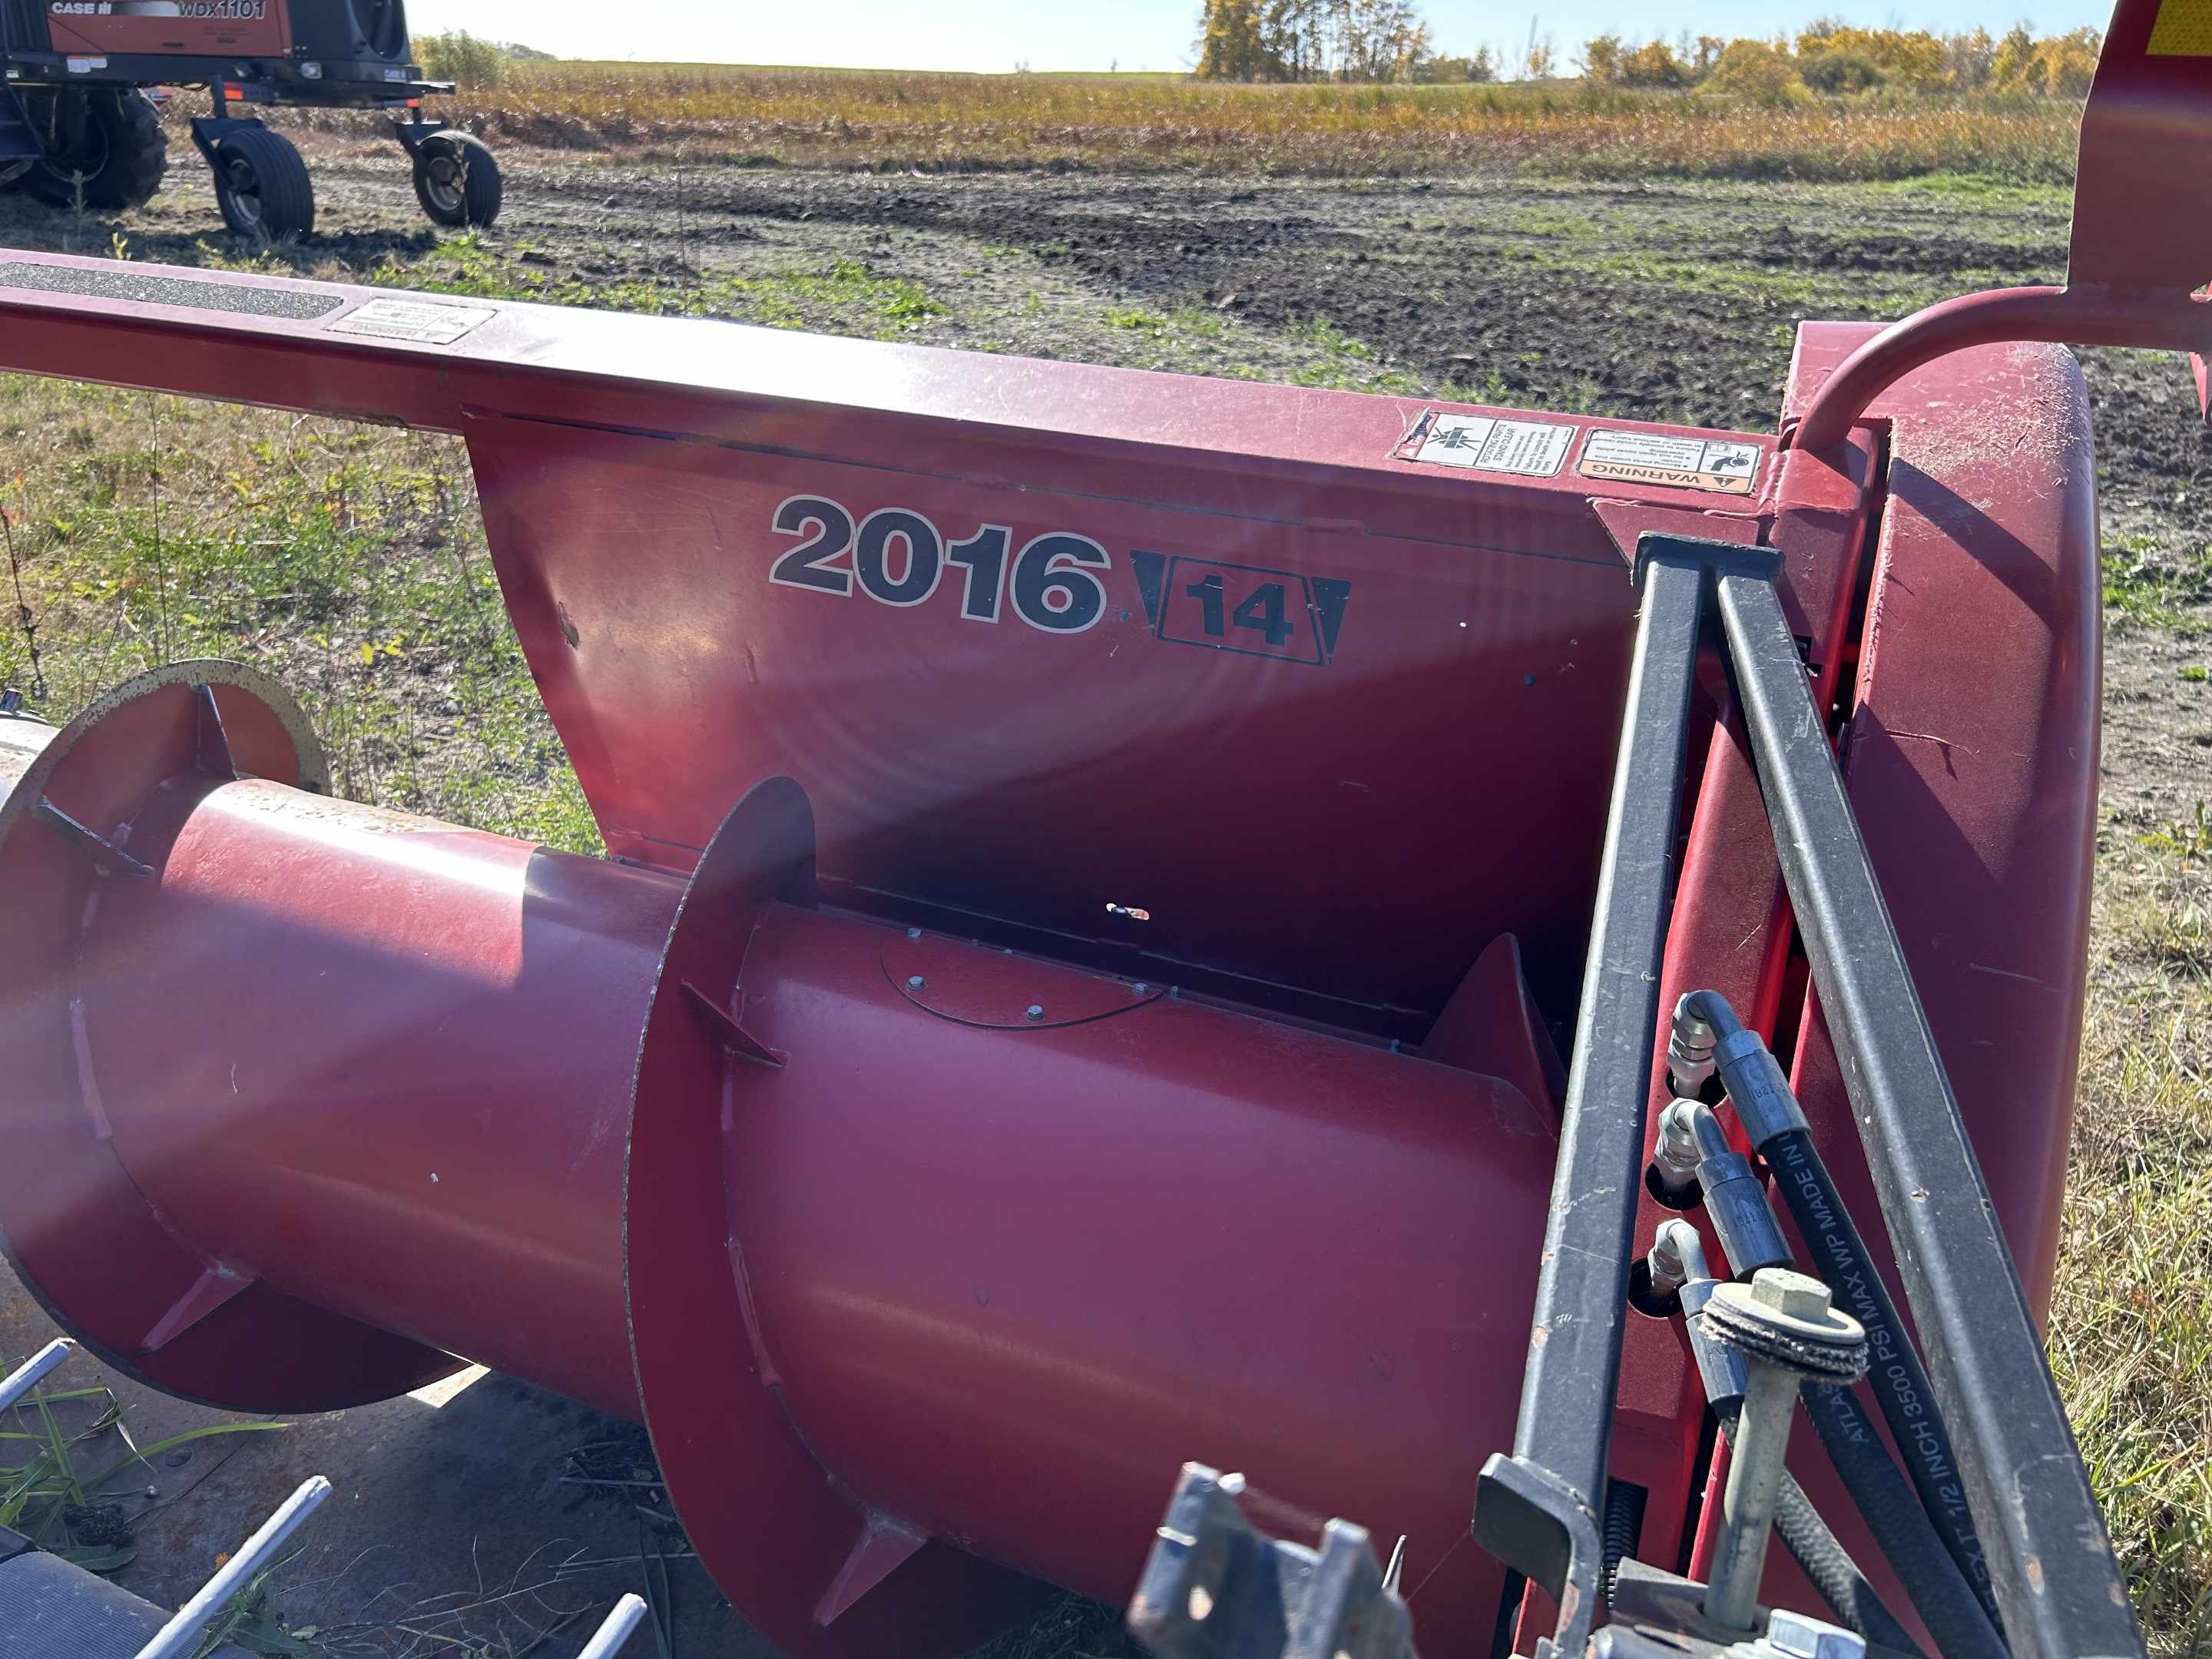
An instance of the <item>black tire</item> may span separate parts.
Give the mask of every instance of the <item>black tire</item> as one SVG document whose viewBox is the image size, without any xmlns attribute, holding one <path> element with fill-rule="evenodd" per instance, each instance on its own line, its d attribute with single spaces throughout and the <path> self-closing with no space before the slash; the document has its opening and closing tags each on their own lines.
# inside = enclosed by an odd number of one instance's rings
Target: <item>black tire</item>
<svg viewBox="0 0 2212 1659">
<path fill-rule="evenodd" d="M 243 127 L 223 137 L 215 147 L 214 171 L 218 204 L 228 228 L 237 234 L 274 240 L 308 234 L 313 230 L 315 210 L 312 185 L 304 161 L 291 143 L 278 133 L 259 127 Z"/>
<path fill-rule="evenodd" d="M 413 157 L 414 189 L 424 214 L 434 222 L 450 227 L 489 227 L 495 222 L 503 202 L 503 184 L 496 161 L 488 146 L 472 134 L 448 130 L 424 138 Z"/>
<path fill-rule="evenodd" d="M 48 153 L 21 176 L 19 186 L 48 204 L 112 211 L 139 208 L 155 193 L 166 172 L 167 143 L 155 105 L 138 88 L 103 87 L 21 93 L 22 102 Z"/>
</svg>

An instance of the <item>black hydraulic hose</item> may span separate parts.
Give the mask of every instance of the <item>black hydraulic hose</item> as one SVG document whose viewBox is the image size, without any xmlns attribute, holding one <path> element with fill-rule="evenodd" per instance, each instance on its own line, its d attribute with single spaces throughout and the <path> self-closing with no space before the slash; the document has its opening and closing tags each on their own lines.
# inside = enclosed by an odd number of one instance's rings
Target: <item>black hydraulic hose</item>
<svg viewBox="0 0 2212 1659">
<path fill-rule="evenodd" d="M 1777 1503 L 1775 1530 L 1795 1560 L 1841 1622 L 1872 1644 L 1917 1659 L 1924 1659 L 1921 1650 L 1886 1605 L 1794 1479 L 1785 1473 Z"/>
<path fill-rule="evenodd" d="M 1790 1127 L 1759 1147 L 1821 1277 L 1835 1290 L 1839 1302 L 1867 1330 L 1874 1395 L 1939 1539 L 1992 1623 L 1999 1617 L 1984 1559 L 1948 1436 L 1919 1356 L 1905 1336 L 1895 1307 L 1807 1130 Z"/>
<path fill-rule="evenodd" d="M 2008 1651 L 1949 1553 L 1939 1543 L 1934 1527 L 1850 1388 L 1808 1383 L 1800 1396 L 1826 1451 L 1879 1546 L 1929 1630 L 1943 1659 L 2008 1659 Z"/>
<path fill-rule="evenodd" d="M 1950 1439 L 1922 1362 L 1905 1334 L 1896 1308 L 1820 1156 L 1778 1065 L 1755 1033 L 1747 1033 L 1725 1000 L 1714 992 L 1697 992 L 1684 999 L 1681 1010 L 1712 1029 L 1713 1054 L 1741 1122 L 1774 1174 L 1776 1185 L 1812 1255 L 1815 1270 L 1867 1332 L 1874 1395 L 1937 1536 L 1993 1626 L 2003 1628 Z"/>
</svg>

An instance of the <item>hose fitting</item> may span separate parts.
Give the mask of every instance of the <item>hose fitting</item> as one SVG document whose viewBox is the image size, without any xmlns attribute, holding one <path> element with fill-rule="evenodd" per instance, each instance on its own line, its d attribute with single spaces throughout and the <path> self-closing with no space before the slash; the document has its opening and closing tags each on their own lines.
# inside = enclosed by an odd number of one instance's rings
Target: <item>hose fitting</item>
<svg viewBox="0 0 2212 1659">
<path fill-rule="evenodd" d="M 1705 1000 L 1712 999 L 1734 1020 L 1733 1013 L 1717 994 L 1702 991 L 1687 993 L 1679 999 L 1674 1012 L 1668 1045 L 1668 1073 L 1677 1094 L 1694 1095 L 1716 1072 L 1715 1043 L 1719 1032 L 1705 1012 Z"/>
<path fill-rule="evenodd" d="M 1713 1110 L 1697 1101 L 1678 1098 L 1662 1113 L 1662 1143 L 1686 1127 L 1697 1149 L 1696 1181 L 1702 1191 L 1704 1205 L 1735 1278 L 1747 1280 L 1762 1267 L 1787 1266 L 1793 1259 L 1749 1159 L 1732 1148 Z"/>
<path fill-rule="evenodd" d="M 1694 1113 L 1707 1109 L 1693 1098 L 1676 1098 L 1662 1111 L 1652 1156 L 1651 1177 L 1655 1195 L 1672 1206 L 1691 1208 L 1698 1201 L 1698 1171 L 1702 1155 L 1694 1127 Z"/>
<path fill-rule="evenodd" d="M 1745 1363 L 1741 1353 L 1707 1335 L 1700 1316 L 1720 1283 L 1711 1275 L 1699 1235 L 1693 1225 L 1679 1218 L 1662 1223 L 1647 1261 L 1655 1290 L 1678 1293 L 1687 1336 L 1708 1401 L 1724 1422 L 1730 1419 L 1741 1404 L 1747 1381 Z"/>
</svg>

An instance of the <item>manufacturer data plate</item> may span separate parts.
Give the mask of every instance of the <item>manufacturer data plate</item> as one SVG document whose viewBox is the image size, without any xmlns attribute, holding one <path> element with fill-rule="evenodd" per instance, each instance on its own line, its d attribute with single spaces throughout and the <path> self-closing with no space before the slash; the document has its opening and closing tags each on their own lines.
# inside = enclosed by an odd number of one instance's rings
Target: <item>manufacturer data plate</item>
<svg viewBox="0 0 2212 1659">
<path fill-rule="evenodd" d="M 1587 477 L 1748 495 L 1753 491 L 1761 453 L 1758 445 L 1735 440 L 1713 440 L 1638 432 L 1592 429 L 1576 470 Z"/>
<path fill-rule="evenodd" d="M 380 298 L 368 301 L 328 325 L 328 331 L 440 345 L 453 343 L 498 313 L 494 309 Z"/>
<path fill-rule="evenodd" d="M 1395 459 L 1529 477 L 1553 477 L 1560 471 L 1578 428 L 1572 423 L 1554 423 L 1430 410 L 1425 414 L 1394 453 Z"/>
</svg>

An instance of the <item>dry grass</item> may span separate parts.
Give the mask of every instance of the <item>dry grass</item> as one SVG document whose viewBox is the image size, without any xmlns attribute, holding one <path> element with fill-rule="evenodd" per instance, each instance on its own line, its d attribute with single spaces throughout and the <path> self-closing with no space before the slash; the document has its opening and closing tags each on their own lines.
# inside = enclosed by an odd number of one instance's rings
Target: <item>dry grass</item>
<svg viewBox="0 0 2212 1659">
<path fill-rule="evenodd" d="M 0 481 L 0 501 L 40 656 L 18 625 L 0 633 L 0 684 L 24 689 L 39 711 L 58 723 L 118 680 L 164 662 L 206 656 L 246 660 L 274 673 L 301 701 L 329 750 L 338 793 L 594 852 L 597 831 L 507 622 L 486 554 L 471 477 L 459 441 L 262 410 L 19 377 L 0 377 L 0 441 L 16 471 Z"/>
<path fill-rule="evenodd" d="M 437 112 L 502 143 L 560 149 L 685 155 L 692 159 L 876 169 L 1168 169 L 1344 176 L 1523 172 L 1596 178 L 1673 177 L 1848 180 L 1975 171 L 2029 183 L 2070 179 L 2079 106 L 2060 101 L 1874 98 L 1770 107 L 1717 99 L 1559 84 L 1487 86 L 1259 86 L 1139 76 L 983 76 L 566 63 L 512 64 L 497 86 L 465 90 Z M 349 131 L 364 118 L 335 114 L 314 124 Z"/>
<path fill-rule="evenodd" d="M 2053 1362 L 2154 1652 L 2180 1659 L 2212 1655 L 2212 835 L 2201 820 L 2154 837 L 2113 834 L 2102 860 L 2081 1096 L 2049 1342 Z"/>
</svg>

